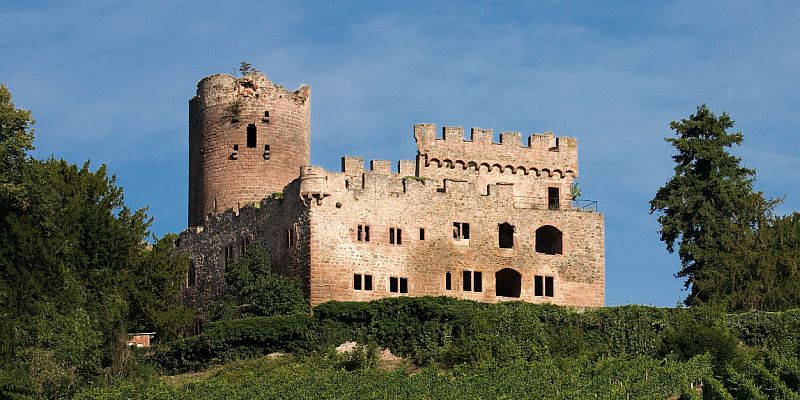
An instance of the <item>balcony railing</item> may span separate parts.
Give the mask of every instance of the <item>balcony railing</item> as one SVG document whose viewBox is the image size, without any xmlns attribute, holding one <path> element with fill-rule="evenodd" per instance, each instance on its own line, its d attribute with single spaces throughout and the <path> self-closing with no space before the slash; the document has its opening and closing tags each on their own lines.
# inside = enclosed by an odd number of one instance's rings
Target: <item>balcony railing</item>
<svg viewBox="0 0 800 400">
<path fill-rule="evenodd" d="M 593 200 L 577 199 L 565 201 L 564 199 L 547 197 L 514 196 L 514 207 L 519 208 L 542 210 L 579 211 L 590 212 L 597 212 L 597 201 Z"/>
</svg>

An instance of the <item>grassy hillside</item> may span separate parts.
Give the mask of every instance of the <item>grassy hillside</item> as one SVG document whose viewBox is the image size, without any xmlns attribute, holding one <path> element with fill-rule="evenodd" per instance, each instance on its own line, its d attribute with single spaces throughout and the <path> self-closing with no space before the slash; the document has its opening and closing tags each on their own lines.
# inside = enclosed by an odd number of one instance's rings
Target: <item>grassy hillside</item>
<svg viewBox="0 0 800 400">
<path fill-rule="evenodd" d="M 204 334 L 166 344 L 154 349 L 146 361 L 161 372 L 162 378 L 144 374 L 141 379 L 110 387 L 98 387 L 82 394 L 82 398 L 535 398 L 642 398 L 797 399 L 800 392 L 800 311 L 725 314 L 702 308 L 670 309 L 636 306 L 615 307 L 581 312 L 561 307 L 520 303 L 485 304 L 446 298 L 395 298 L 366 303 L 328 303 L 315 308 L 313 316 L 304 315 L 252 318 L 209 323 Z M 407 360 L 403 366 L 388 369 L 377 363 L 372 350 L 382 346 Z M 369 344 L 351 356 L 334 356 L 332 348 L 348 340 Z M 272 358 L 262 357 L 272 352 L 287 352 L 294 355 Z M 166 380 L 163 375 L 206 371 Z"/>
</svg>

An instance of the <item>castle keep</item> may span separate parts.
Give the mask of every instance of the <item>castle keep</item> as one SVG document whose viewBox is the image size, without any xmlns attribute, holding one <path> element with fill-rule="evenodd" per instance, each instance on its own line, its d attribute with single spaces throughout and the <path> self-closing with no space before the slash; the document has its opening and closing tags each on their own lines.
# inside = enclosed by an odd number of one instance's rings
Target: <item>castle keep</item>
<svg viewBox="0 0 800 400">
<path fill-rule="evenodd" d="M 225 266 L 258 241 L 269 251 L 273 264 L 281 273 L 301 277 L 313 306 L 329 300 L 369 300 L 394 296 L 445 296 L 489 302 L 516 300 L 595 308 L 604 304 L 604 222 L 593 204 L 580 204 L 571 198 L 570 187 L 578 175 L 577 140 L 546 133 L 523 138 L 519 132 L 502 132 L 497 144 L 492 130 L 472 128 L 467 138 L 462 127 L 444 127 L 439 137 L 435 124 L 415 124 L 413 131 L 418 150 L 415 160 L 401 160 L 394 167 L 390 161 L 372 160 L 367 170 L 361 157 L 343 157 L 339 173 L 309 164 L 310 89 L 306 86 L 291 92 L 255 72 L 240 78 L 217 74 L 199 81 L 197 95 L 190 102 L 189 228 L 180 235 L 179 249 L 192 257 L 183 296 L 199 310 L 223 294 Z"/>
</svg>

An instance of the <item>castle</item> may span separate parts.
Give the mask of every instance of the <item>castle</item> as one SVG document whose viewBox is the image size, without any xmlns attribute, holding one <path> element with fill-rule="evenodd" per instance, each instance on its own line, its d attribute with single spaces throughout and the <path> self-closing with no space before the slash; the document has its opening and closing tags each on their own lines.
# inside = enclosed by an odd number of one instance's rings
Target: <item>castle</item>
<svg viewBox="0 0 800 400">
<path fill-rule="evenodd" d="M 580 204 L 572 199 L 570 188 L 578 173 L 577 140 L 548 133 L 531 135 L 524 146 L 519 132 L 502 132 L 496 144 L 492 130 L 473 128 L 467 140 L 462 127 L 444 127 L 439 138 L 434 124 L 415 124 L 413 132 L 418 150 L 415 160 L 400 160 L 395 170 L 389 161 L 372 160 L 367 171 L 361 157 L 343 157 L 339 173 L 310 165 L 310 87 L 289 91 L 256 72 L 239 77 L 220 74 L 202 78 L 189 105 L 189 228 L 180 235 L 179 250 L 191 257 L 183 293 L 185 300 L 202 312 L 207 304 L 224 293 L 224 268 L 256 241 L 265 247 L 278 271 L 301 278 L 313 306 L 329 300 L 364 301 L 393 296 L 446 296 L 488 302 L 515 300 L 594 308 L 604 305 L 604 219 L 594 203 Z"/>
</svg>

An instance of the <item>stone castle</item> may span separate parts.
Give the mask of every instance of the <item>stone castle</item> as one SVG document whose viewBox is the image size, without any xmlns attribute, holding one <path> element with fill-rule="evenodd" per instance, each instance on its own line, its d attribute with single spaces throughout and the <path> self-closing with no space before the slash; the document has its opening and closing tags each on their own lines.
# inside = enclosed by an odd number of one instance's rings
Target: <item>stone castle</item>
<svg viewBox="0 0 800 400">
<path fill-rule="evenodd" d="M 313 306 L 329 300 L 364 301 L 395 296 L 446 296 L 488 302 L 519 300 L 582 307 L 599 307 L 604 305 L 604 218 L 593 203 L 580 204 L 572 199 L 570 188 L 578 174 L 577 139 L 547 133 L 530 135 L 523 146 L 520 132 L 501 132 L 498 144 L 491 129 L 472 129 L 467 139 L 462 127 L 444 127 L 438 137 L 435 124 L 415 124 L 413 131 L 418 150 L 415 160 L 400 160 L 395 169 L 390 161 L 372 160 L 367 170 L 361 157 L 342 157 L 341 171 L 336 172 L 310 165 L 310 89 L 307 85 L 291 92 L 257 72 L 238 77 L 214 74 L 201 80 L 189 105 L 189 228 L 180 235 L 179 250 L 190 255 L 190 267 L 183 291 L 185 299 L 202 313 L 206 305 L 223 294 L 225 266 L 244 252 L 250 243 L 260 242 L 270 254 L 274 267 L 283 274 L 300 277 Z"/>
</svg>

